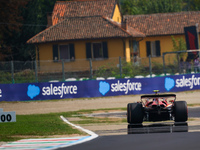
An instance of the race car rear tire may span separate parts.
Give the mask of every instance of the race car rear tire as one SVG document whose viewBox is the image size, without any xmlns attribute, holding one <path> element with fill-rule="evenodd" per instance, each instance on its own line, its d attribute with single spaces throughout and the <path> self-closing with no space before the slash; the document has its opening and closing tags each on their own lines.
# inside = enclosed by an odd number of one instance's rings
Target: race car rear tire
<svg viewBox="0 0 200 150">
<path fill-rule="evenodd" d="M 174 112 L 175 122 L 183 122 L 187 121 L 188 117 L 188 114 L 187 105 L 186 101 L 176 101 L 174 104 Z"/>
<path fill-rule="evenodd" d="M 127 122 L 131 124 L 132 123 L 142 123 L 143 121 L 144 114 L 143 107 L 141 103 L 129 103 L 127 106 Z"/>
</svg>

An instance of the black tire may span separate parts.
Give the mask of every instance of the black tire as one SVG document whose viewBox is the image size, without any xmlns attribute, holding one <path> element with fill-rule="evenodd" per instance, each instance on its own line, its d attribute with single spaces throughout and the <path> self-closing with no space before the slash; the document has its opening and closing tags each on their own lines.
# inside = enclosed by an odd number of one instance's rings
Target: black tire
<svg viewBox="0 0 200 150">
<path fill-rule="evenodd" d="M 186 101 L 176 101 L 174 104 L 174 112 L 175 122 L 183 122 L 187 121 L 188 117 L 188 112 L 187 105 Z"/>
<path fill-rule="evenodd" d="M 142 123 L 143 121 L 144 114 L 143 109 L 143 107 L 141 103 L 129 103 L 127 106 L 127 122 L 131 124 L 132 123 Z"/>
</svg>

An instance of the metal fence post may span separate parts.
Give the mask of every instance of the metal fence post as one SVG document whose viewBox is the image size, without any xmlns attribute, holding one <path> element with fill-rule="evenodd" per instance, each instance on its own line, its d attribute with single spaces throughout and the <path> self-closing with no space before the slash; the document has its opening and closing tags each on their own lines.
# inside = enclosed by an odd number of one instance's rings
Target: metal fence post
<svg viewBox="0 0 200 150">
<path fill-rule="evenodd" d="M 152 77 L 152 70 L 151 59 L 151 55 L 149 55 L 149 65 L 150 77 Z"/>
<path fill-rule="evenodd" d="M 177 57 L 178 67 L 179 74 L 181 74 L 181 70 L 180 61 L 179 53 L 177 53 Z"/>
<path fill-rule="evenodd" d="M 14 78 L 14 63 L 15 62 L 11 61 L 11 68 L 12 80 L 13 85 L 15 83 Z"/>
<path fill-rule="evenodd" d="M 62 60 L 62 71 L 63 81 L 65 81 L 65 75 L 64 64 L 64 60 Z"/>
<path fill-rule="evenodd" d="M 35 65 L 35 79 L 37 83 L 38 81 L 38 75 L 37 64 L 36 60 L 34 61 Z"/>
<path fill-rule="evenodd" d="M 119 68 L 120 74 L 120 78 L 122 78 L 122 68 L 121 57 L 119 57 Z"/>
<path fill-rule="evenodd" d="M 93 72 L 92 63 L 92 59 L 90 57 L 89 61 L 90 69 L 90 79 L 94 78 L 93 77 Z"/>
<path fill-rule="evenodd" d="M 165 56 L 164 58 L 165 54 L 164 52 L 163 54 L 163 72 L 165 75 L 166 76 L 165 61 Z"/>
</svg>

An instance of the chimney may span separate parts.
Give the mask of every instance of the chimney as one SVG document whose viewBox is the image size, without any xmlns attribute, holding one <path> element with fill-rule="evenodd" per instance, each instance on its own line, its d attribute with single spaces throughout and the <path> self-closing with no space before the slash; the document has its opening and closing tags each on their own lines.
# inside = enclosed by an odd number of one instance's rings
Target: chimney
<svg viewBox="0 0 200 150">
<path fill-rule="evenodd" d="M 47 13 L 47 28 L 51 26 L 52 26 L 52 13 Z"/>
<path fill-rule="evenodd" d="M 125 30 L 129 29 L 128 28 L 128 25 L 127 20 L 126 18 L 123 22 L 122 20 L 121 27 L 122 28 Z"/>
</svg>

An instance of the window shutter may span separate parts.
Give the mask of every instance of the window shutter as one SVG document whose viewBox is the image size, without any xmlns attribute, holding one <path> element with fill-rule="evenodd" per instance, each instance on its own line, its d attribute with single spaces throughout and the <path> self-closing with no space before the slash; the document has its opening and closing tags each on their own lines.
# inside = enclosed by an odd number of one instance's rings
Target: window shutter
<svg viewBox="0 0 200 150">
<path fill-rule="evenodd" d="M 147 58 L 150 54 L 151 55 L 150 42 L 151 41 L 146 41 L 146 46 Z"/>
<path fill-rule="evenodd" d="M 155 41 L 156 47 L 156 56 L 160 56 L 160 41 Z"/>
<path fill-rule="evenodd" d="M 53 45 L 53 59 L 54 61 L 58 61 L 59 57 L 58 59 L 58 45 Z"/>
<path fill-rule="evenodd" d="M 70 59 L 73 60 L 75 59 L 75 53 L 74 48 L 74 44 L 69 44 L 70 55 Z"/>
<path fill-rule="evenodd" d="M 103 42 L 103 53 L 104 57 L 103 55 L 104 58 L 108 58 L 108 53 L 107 42 Z"/>
<path fill-rule="evenodd" d="M 86 43 L 86 55 L 87 59 L 92 58 L 92 57 L 91 54 L 92 56 L 91 51 L 91 43 Z"/>
</svg>

